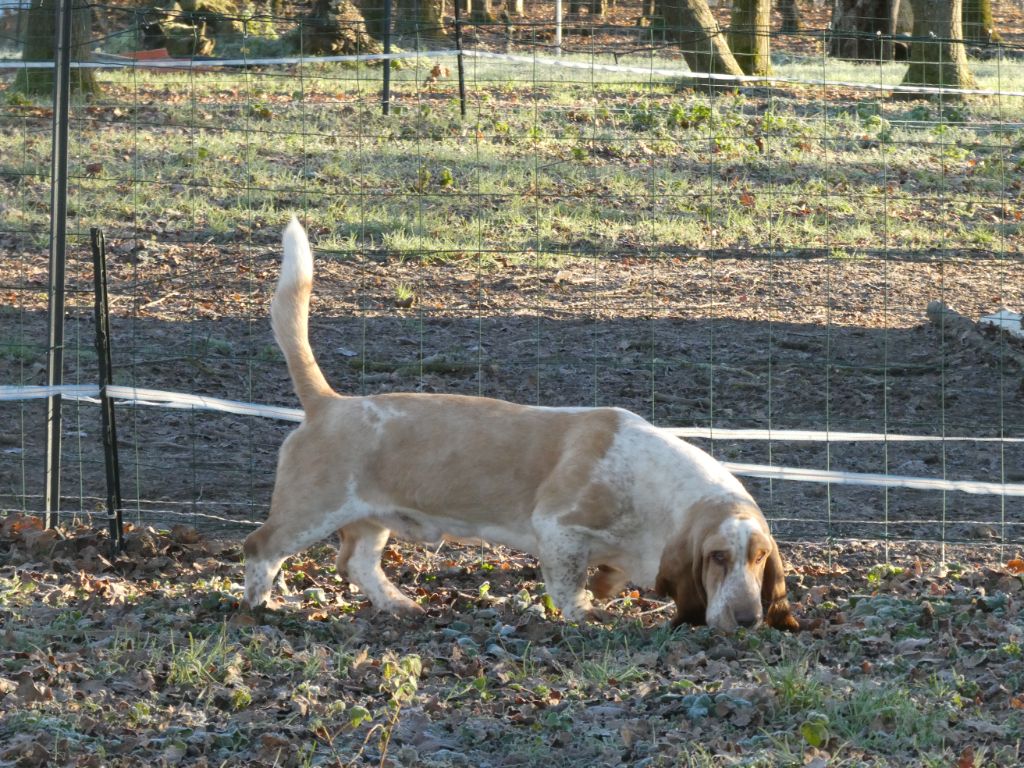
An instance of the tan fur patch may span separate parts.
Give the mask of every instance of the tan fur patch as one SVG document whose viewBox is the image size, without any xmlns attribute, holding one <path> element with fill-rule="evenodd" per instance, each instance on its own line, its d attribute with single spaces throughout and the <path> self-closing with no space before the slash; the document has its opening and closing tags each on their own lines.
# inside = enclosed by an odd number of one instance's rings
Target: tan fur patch
<svg viewBox="0 0 1024 768">
<path fill-rule="evenodd" d="M 384 503 L 417 510 L 439 517 L 450 516 L 469 522 L 486 523 L 497 507 L 511 512 L 516 517 L 527 521 L 541 500 L 554 509 L 574 503 L 595 462 L 610 446 L 618 420 L 617 412 L 608 408 L 577 412 L 544 411 L 499 401 L 453 396 L 430 397 L 397 394 L 374 397 L 374 404 L 396 414 L 382 425 L 381 434 L 367 439 L 373 446 L 360 445 L 358 493 L 371 503 Z"/>
</svg>

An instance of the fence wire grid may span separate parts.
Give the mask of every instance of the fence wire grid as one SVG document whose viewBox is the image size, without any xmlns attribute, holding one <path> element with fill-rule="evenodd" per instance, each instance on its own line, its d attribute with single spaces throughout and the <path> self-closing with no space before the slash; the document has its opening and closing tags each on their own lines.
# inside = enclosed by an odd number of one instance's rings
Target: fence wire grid
<svg viewBox="0 0 1024 768">
<path fill-rule="evenodd" d="M 524 3 L 524 15 L 460 16 L 467 114 L 462 118 L 452 5 L 433 24 L 410 19 L 409 3 L 391 9 L 390 59 L 373 34 L 386 17 L 345 18 L 335 61 L 308 54 L 314 28 L 304 6 L 246 5 L 217 25 L 180 11 L 93 4 L 82 6 L 89 37 L 76 40 L 77 71 L 89 70 L 96 91 L 73 98 L 69 122 L 65 361 L 64 436 L 59 514 L 64 518 L 106 518 L 100 411 L 91 401 L 97 379 L 89 229 L 98 226 L 107 240 L 114 376 L 124 396 L 117 409 L 125 516 L 137 524 L 184 523 L 237 531 L 264 518 L 287 420 L 161 399 L 160 392 L 287 408 L 297 405 L 266 316 L 279 260 L 280 231 L 293 212 L 307 225 L 318 259 L 310 337 L 327 378 L 340 393 L 453 392 L 545 405 L 623 406 L 680 433 L 733 466 L 831 472 L 816 483 L 742 473 L 780 539 L 815 541 L 851 538 L 1015 546 L 1024 538 L 1024 384 L 1024 343 L 1012 318 L 1024 308 L 1021 247 L 1024 73 L 1021 6 L 995 1 L 1000 40 L 968 43 L 972 93 L 896 92 L 921 41 L 906 33 L 872 62 L 833 57 L 830 8 L 797 2 L 804 30 L 782 33 L 777 12 L 769 30 L 772 78 L 695 78 L 677 38 L 638 2 L 618 2 L 600 15 L 581 5 L 555 30 L 551 3 Z M 19 47 L 34 30 L 26 13 L 0 12 L 0 353 L 0 510 L 38 512 L 44 497 L 45 403 L 35 388 L 46 383 L 52 112 L 50 96 L 25 94 L 18 84 L 32 70 Z M 883 483 L 886 477 L 988 483 L 984 493 Z M 878 477 L 867 486 L 834 481 L 843 474 Z M 979 322 L 1003 310 L 1007 331 Z M 713 8 L 728 35 L 729 8 Z"/>
</svg>

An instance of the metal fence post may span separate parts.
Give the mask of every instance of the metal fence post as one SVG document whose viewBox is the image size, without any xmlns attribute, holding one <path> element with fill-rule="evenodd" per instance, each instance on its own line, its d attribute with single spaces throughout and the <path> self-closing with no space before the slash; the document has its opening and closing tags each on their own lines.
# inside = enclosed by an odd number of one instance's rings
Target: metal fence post
<svg viewBox="0 0 1024 768">
<path fill-rule="evenodd" d="M 563 20 L 563 5 L 562 0 L 555 0 L 555 20 L 554 43 L 556 55 L 561 56 L 562 52 Z"/>
<path fill-rule="evenodd" d="M 391 62 L 390 58 L 385 57 L 383 61 L 383 81 L 382 110 L 384 115 L 390 115 L 391 79 Z M 385 27 L 384 32 L 383 51 L 385 55 L 391 54 L 392 1 L 393 0 L 385 0 L 385 6 L 384 11 L 385 15 L 384 20 Z"/>
<path fill-rule="evenodd" d="M 67 184 L 71 33 L 72 27 L 72 0 L 58 0 L 56 7 L 56 20 L 54 40 L 54 85 L 51 166 L 51 217 L 48 304 L 49 321 L 47 383 L 51 388 L 63 384 L 63 361 L 65 292 Z M 49 528 L 55 524 L 60 505 L 60 475 L 62 430 L 61 407 L 61 394 L 50 394 L 47 400 L 47 430 L 44 501 L 45 505 L 45 525 Z"/>
<path fill-rule="evenodd" d="M 107 387 L 113 383 L 113 376 L 107 289 L 105 240 L 99 228 L 91 228 L 91 239 L 94 273 L 94 314 L 102 422 L 102 435 L 106 473 L 107 507 L 110 535 L 114 553 L 119 552 L 123 545 L 122 505 L 116 425 L 113 400 L 108 396 Z"/>
<path fill-rule="evenodd" d="M 461 0 L 455 0 L 454 5 L 455 37 L 457 52 L 457 65 L 459 85 L 460 107 L 461 117 L 466 118 L 466 92 L 463 48 L 462 29 L 462 24 L 460 8 Z"/>
</svg>

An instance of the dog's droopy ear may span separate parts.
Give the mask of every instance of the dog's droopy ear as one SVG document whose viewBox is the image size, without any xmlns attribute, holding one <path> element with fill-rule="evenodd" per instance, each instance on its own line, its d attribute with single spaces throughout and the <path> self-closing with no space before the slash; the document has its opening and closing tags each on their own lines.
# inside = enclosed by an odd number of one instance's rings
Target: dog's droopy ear
<svg viewBox="0 0 1024 768">
<path fill-rule="evenodd" d="M 672 598 L 676 605 L 676 613 L 670 625 L 675 628 L 684 623 L 695 625 L 706 624 L 706 598 L 702 583 L 700 562 L 694 563 L 688 546 L 683 541 L 674 541 L 667 546 L 663 552 L 655 584 L 655 592 L 660 595 Z"/>
<path fill-rule="evenodd" d="M 762 584 L 762 593 L 761 597 L 765 623 L 774 628 L 795 631 L 799 630 L 800 626 L 796 618 L 792 615 L 788 601 L 784 567 L 777 545 L 773 542 L 772 549 L 766 564 Z"/>
</svg>

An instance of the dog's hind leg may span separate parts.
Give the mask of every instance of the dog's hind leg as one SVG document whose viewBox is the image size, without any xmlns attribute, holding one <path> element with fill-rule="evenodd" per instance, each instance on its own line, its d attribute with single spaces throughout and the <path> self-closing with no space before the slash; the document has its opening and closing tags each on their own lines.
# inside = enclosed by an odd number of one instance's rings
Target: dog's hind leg
<svg viewBox="0 0 1024 768">
<path fill-rule="evenodd" d="M 318 516 L 317 525 L 309 525 L 309 515 L 274 500 L 269 517 L 263 525 L 247 537 L 243 547 L 245 555 L 245 602 L 251 608 L 258 607 L 266 602 L 270 594 L 275 577 L 286 558 L 303 550 L 328 536 L 332 531 L 345 527 L 366 516 L 369 510 L 363 505 L 347 504 L 335 511 Z"/>
<path fill-rule="evenodd" d="M 381 555 L 390 535 L 390 530 L 373 521 L 366 519 L 344 527 L 343 547 L 338 556 L 339 564 L 344 554 L 349 579 L 365 593 L 375 608 L 396 614 L 413 615 L 423 613 L 422 608 L 402 593 L 386 576 L 381 565 Z"/>
</svg>

